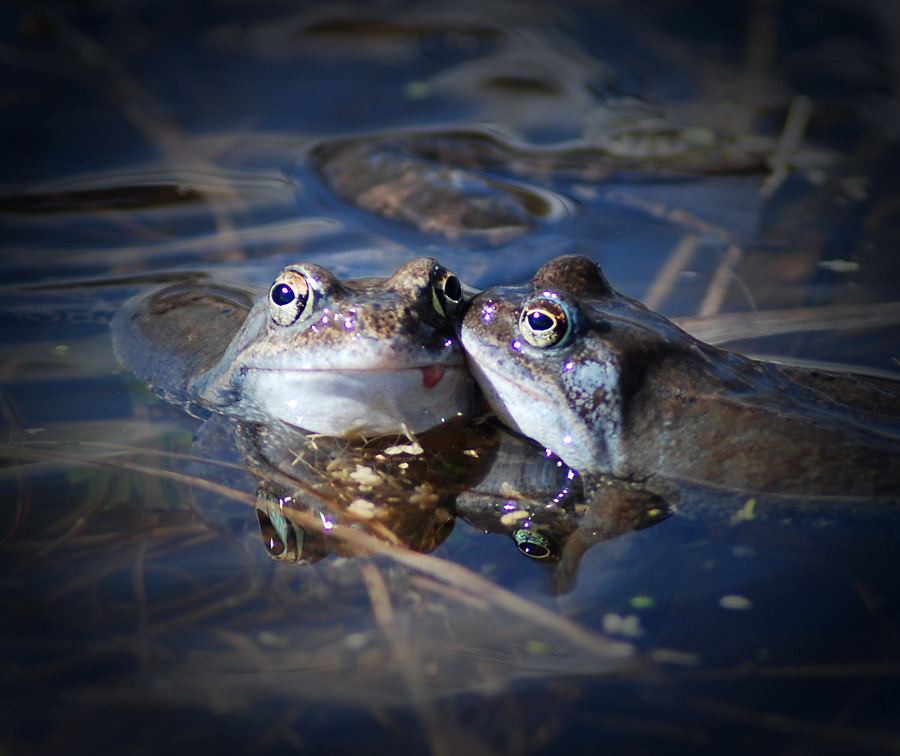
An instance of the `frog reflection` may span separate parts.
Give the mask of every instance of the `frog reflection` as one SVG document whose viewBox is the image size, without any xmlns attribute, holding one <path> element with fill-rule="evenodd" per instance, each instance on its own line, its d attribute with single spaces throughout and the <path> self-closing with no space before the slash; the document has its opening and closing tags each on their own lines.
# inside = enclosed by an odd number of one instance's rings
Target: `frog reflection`
<svg viewBox="0 0 900 756">
<path fill-rule="evenodd" d="M 264 550 L 274 559 L 294 564 L 314 564 L 330 554 L 352 556 L 355 552 L 345 549 L 341 540 L 329 539 L 328 533 L 341 518 L 330 508 L 323 506 L 315 507 L 315 502 L 284 489 L 274 491 L 262 481 L 257 491 L 256 515 Z M 392 523 L 398 532 L 387 530 L 384 522 L 379 519 L 372 524 L 379 533 L 389 532 L 393 542 L 401 542 L 401 534 L 408 542 L 403 544 L 416 551 L 429 552 L 441 544 L 453 530 L 454 516 L 444 507 L 407 509 L 401 512 L 393 511 Z M 296 518 L 297 512 L 312 512 L 321 524 L 322 530 L 305 527 Z M 383 507 L 378 511 L 373 503 L 366 500 L 364 510 L 352 513 L 364 520 L 386 514 Z M 358 525 L 358 521 L 351 520 L 351 523 Z"/>
<path fill-rule="evenodd" d="M 523 556 L 547 566 L 554 591 L 566 590 L 572 585 L 582 553 L 594 544 L 661 522 L 672 510 L 661 494 L 616 481 L 591 482 L 587 490 L 581 477 L 558 458 L 491 420 L 425 435 L 417 441 L 383 439 L 363 443 L 304 435 L 284 424 L 240 426 L 236 429 L 237 444 L 247 469 L 259 479 L 256 514 L 265 551 L 277 560 L 301 564 L 315 563 L 329 553 L 349 556 L 354 552 L 328 533 L 337 525 L 357 527 L 383 540 L 426 553 L 436 549 L 451 532 L 457 518 L 486 533 L 504 533 Z"/>
<path fill-rule="evenodd" d="M 456 494 L 481 476 L 491 460 L 494 445 L 488 433 L 459 426 L 424 435 L 414 441 L 402 436 L 365 440 L 350 440 L 306 434 L 282 423 L 236 425 L 234 436 L 243 462 L 257 480 L 257 515 L 265 549 L 278 560 L 299 563 L 314 563 L 329 553 L 347 556 L 352 554 L 338 538 L 329 538 L 329 533 L 337 524 L 361 529 L 387 542 L 430 553 L 451 534 L 455 520 L 454 499 Z M 316 527 L 308 527 L 297 512 L 311 516 Z"/>
<path fill-rule="evenodd" d="M 855 525 L 897 523 L 898 514 L 890 499 L 881 499 L 882 507 L 864 498 L 756 493 L 752 498 L 740 491 L 657 479 L 639 481 L 598 473 L 578 473 L 555 455 L 490 418 L 427 434 L 414 442 L 401 437 L 364 442 L 308 436 L 282 424 L 236 426 L 237 443 L 245 465 L 259 481 L 257 515 L 264 548 L 275 559 L 300 564 L 314 563 L 328 554 L 351 556 L 355 552 L 329 533 L 338 525 L 359 528 L 385 541 L 427 553 L 438 548 L 452 531 L 456 520 L 463 520 L 479 531 L 506 535 L 509 548 L 516 548 L 522 556 L 546 566 L 551 592 L 564 593 L 575 584 L 581 559 L 588 550 L 607 541 L 663 523 L 669 516 L 735 525 L 751 519 L 819 526 L 837 521 Z M 292 517 L 292 512 L 306 513 L 306 518 Z"/>
</svg>

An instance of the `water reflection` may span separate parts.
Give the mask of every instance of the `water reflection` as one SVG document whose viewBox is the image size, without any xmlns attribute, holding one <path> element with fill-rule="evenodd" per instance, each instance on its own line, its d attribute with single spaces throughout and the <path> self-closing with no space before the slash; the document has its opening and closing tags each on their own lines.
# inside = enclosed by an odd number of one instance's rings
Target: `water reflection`
<svg viewBox="0 0 900 756">
<path fill-rule="evenodd" d="M 212 481 L 220 474 L 219 459 L 240 459 L 255 483 L 255 514 L 264 551 L 277 560 L 298 565 L 312 565 L 329 555 L 346 557 L 370 553 L 333 535 L 349 528 L 390 544 L 428 554 L 444 544 L 459 519 L 483 533 L 503 534 L 506 538 L 494 548 L 516 548 L 519 554 L 546 569 L 545 590 L 557 595 L 568 592 L 577 583 L 579 562 L 592 547 L 663 522 L 673 514 L 697 522 L 736 525 L 747 522 L 791 523 L 793 527 L 845 527 L 869 529 L 900 522 L 896 499 L 884 498 L 764 494 L 656 479 L 640 482 L 603 475 L 580 475 L 554 455 L 489 418 L 411 439 L 405 437 L 353 440 L 312 435 L 282 423 L 241 424 L 216 416 L 205 423 L 193 444 L 193 453 L 211 461 L 190 467 L 190 473 Z M 212 521 L 229 521 L 237 532 L 246 528 L 246 509 L 200 488 L 195 492 L 202 514 Z"/>
<path fill-rule="evenodd" d="M 610 478 L 592 482 L 587 492 L 578 473 L 541 448 L 489 419 L 422 436 L 413 441 L 403 438 L 353 441 L 310 435 L 284 424 L 234 425 L 219 417 L 208 421 L 194 446 L 195 454 L 227 454 L 231 435 L 244 464 L 256 480 L 256 512 L 264 549 L 277 560 L 311 565 L 330 553 L 348 556 L 345 544 L 328 536 L 336 526 L 356 528 L 388 543 L 426 553 L 437 549 L 449 535 L 460 518 L 482 532 L 505 534 L 507 547 L 515 547 L 521 555 L 548 567 L 548 586 L 553 592 L 567 591 L 574 582 L 581 555 L 592 545 L 662 521 L 672 512 L 670 501 L 636 484 Z M 221 505 L 206 496 L 201 508 L 222 518 Z M 193 472 L 209 479 L 216 474 L 215 464 Z"/>
<path fill-rule="evenodd" d="M 472 238 L 501 245 L 532 230 L 538 222 L 553 223 L 577 212 L 576 202 L 549 187 L 582 183 L 596 187 L 625 180 L 676 179 L 688 184 L 698 176 L 714 174 L 721 176 L 757 173 L 763 168 L 759 157 L 726 142 L 719 144 L 717 135 L 710 130 L 683 128 L 652 118 L 629 118 L 629 103 L 615 103 L 609 109 L 617 117 L 622 135 L 612 135 L 612 129 L 602 128 L 610 142 L 589 138 L 542 149 L 526 144 L 515 145 L 498 133 L 459 132 L 394 136 L 322 144 L 314 149 L 309 157 L 329 186 L 347 201 L 371 213 L 413 225 L 426 232 L 439 233 L 451 239 Z M 618 190 L 607 193 L 613 199 L 624 193 L 626 203 L 634 190 Z M 640 199 L 631 200 L 640 208 Z"/>
</svg>

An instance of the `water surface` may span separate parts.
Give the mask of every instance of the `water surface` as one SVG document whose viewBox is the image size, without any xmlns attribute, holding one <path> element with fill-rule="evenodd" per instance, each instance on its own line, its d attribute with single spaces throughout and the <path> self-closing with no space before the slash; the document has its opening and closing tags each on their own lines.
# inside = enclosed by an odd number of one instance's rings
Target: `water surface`
<svg viewBox="0 0 900 756">
<path fill-rule="evenodd" d="M 620 3 L 399 5 L 210 3 L 29 6 L 4 9 L 0 333 L 3 342 L 2 611 L 4 717 L 0 747 L 12 753 L 157 753 L 168 748 L 264 753 L 321 748 L 409 753 L 710 752 L 882 753 L 900 750 L 897 519 L 891 514 L 761 517 L 746 507 L 717 518 L 679 516 L 582 550 L 567 576 L 519 553 L 512 538 L 459 515 L 423 555 L 364 540 L 329 540 L 330 555 L 308 566 L 277 562 L 268 555 L 251 501 L 256 486 L 233 450 L 212 468 L 198 420 L 160 402 L 115 363 L 108 322 L 126 298 L 166 283 L 198 279 L 258 291 L 288 262 L 314 260 L 342 276 L 385 275 L 423 253 L 437 258 L 473 287 L 524 280 L 550 257 L 576 251 L 598 259 L 615 287 L 672 317 L 777 310 L 820 313 L 810 328 L 731 342 L 744 352 L 898 377 L 900 345 L 887 305 L 900 299 L 898 196 L 896 14 L 891 9 L 840 3 Z M 527 197 L 527 228 L 501 235 L 418 228 L 355 205 L 329 184 L 314 157 L 326 146 L 355 138 L 410 140 L 438 134 L 493 143 L 514 158 L 489 174 Z M 708 139 L 711 133 L 738 152 L 645 157 L 674 139 Z M 868 320 L 846 319 L 847 306 L 867 308 Z"/>
</svg>

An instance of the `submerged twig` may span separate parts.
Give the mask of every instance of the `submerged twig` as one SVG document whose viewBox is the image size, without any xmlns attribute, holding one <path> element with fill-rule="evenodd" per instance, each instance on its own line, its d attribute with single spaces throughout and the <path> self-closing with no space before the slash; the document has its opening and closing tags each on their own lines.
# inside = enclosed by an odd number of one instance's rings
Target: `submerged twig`
<svg viewBox="0 0 900 756">
<path fill-rule="evenodd" d="M 178 472 L 113 458 L 81 455 L 31 446 L 15 446 L 7 444 L 0 444 L 0 456 L 15 459 L 23 458 L 47 461 L 64 462 L 68 464 L 91 465 L 117 470 L 124 470 L 156 476 L 199 487 L 213 493 L 252 504 L 256 501 L 251 495 L 198 477 Z M 171 456 L 182 458 L 188 456 L 162 450 L 141 449 L 141 453 L 157 454 L 163 456 Z M 214 460 L 195 458 L 202 461 L 217 464 Z"/>
<path fill-rule="evenodd" d="M 132 583 L 135 596 L 135 602 L 137 613 L 137 629 L 135 641 L 136 652 L 141 664 L 142 670 L 146 673 L 150 666 L 149 637 L 148 629 L 149 623 L 149 610 L 144 575 L 144 567 L 147 555 L 148 542 L 146 538 L 139 542 L 134 555 L 134 565 L 132 573 Z"/>
<path fill-rule="evenodd" d="M 714 274 L 700 307 L 699 316 L 710 316 L 719 312 L 723 303 L 727 289 L 736 275 L 735 271 L 743 255 L 742 248 L 732 244 L 727 250 L 724 257 L 720 262 Z"/>
<path fill-rule="evenodd" d="M 644 304 L 651 309 L 657 309 L 669 295 L 674 287 L 679 277 L 694 257 L 701 241 L 701 235 L 690 233 L 681 238 L 679 242 L 674 248 L 666 262 L 657 274 L 643 299 Z"/>
<path fill-rule="evenodd" d="M 640 665 L 631 643 L 620 642 L 585 627 L 497 585 L 462 565 L 385 542 L 377 537 L 350 527 L 338 525 L 331 528 L 327 533 L 359 554 L 377 554 L 430 576 L 446 584 L 471 593 L 494 606 L 555 633 L 594 656 L 633 668 Z M 22 456 L 45 460 L 51 459 L 72 464 L 88 464 L 154 475 L 190 484 L 239 502 L 256 505 L 255 498 L 244 492 L 181 473 L 122 460 L 91 457 L 45 449 L 23 448 L 0 445 L 0 453 L 11 457 Z M 321 519 L 310 513 L 284 508 L 281 513 L 301 527 L 319 533 L 325 533 Z M 216 607 L 203 607 L 191 616 L 196 619 L 217 611 Z M 155 624 L 152 632 L 156 634 L 163 631 Z"/>
<path fill-rule="evenodd" d="M 759 711 L 745 706 L 727 703 L 721 700 L 716 700 L 693 697 L 685 701 L 686 705 L 694 710 L 710 716 L 722 722 L 729 722 L 782 733 L 802 734 L 814 740 L 827 743 L 831 747 L 840 744 L 849 749 L 867 748 L 886 753 L 896 754 L 900 745 L 900 740 L 892 733 L 880 732 L 869 729 L 865 730 L 828 722 L 815 721 L 768 711 Z"/>
<path fill-rule="evenodd" d="M 761 196 L 769 198 L 787 178 L 790 158 L 800 145 L 812 112 L 812 101 L 808 96 L 798 95 L 793 98 L 790 106 L 783 130 L 774 154 L 770 157 L 769 161 L 772 172 L 765 180 L 760 190 Z"/>
<path fill-rule="evenodd" d="M 330 535 L 354 547 L 362 553 L 375 553 L 424 573 L 444 583 L 469 592 L 512 614 L 550 630 L 598 658 L 621 661 L 635 654 L 635 647 L 630 643 L 615 641 L 604 635 L 591 630 L 533 602 L 523 598 L 459 564 L 431 555 L 414 552 L 406 548 L 390 545 L 368 534 L 349 528 L 337 526 L 329 531 Z M 320 520 L 308 513 L 285 509 L 282 513 L 302 527 L 324 532 Z"/>
<path fill-rule="evenodd" d="M 370 563 L 363 566 L 362 573 L 376 620 L 384 635 L 390 643 L 392 654 L 406 685 L 423 734 L 427 740 L 432 756 L 449 756 L 453 752 L 442 733 L 441 722 L 426 692 L 423 677 L 423 666 L 406 634 L 397 623 L 388 588 L 376 564 Z"/>
</svg>

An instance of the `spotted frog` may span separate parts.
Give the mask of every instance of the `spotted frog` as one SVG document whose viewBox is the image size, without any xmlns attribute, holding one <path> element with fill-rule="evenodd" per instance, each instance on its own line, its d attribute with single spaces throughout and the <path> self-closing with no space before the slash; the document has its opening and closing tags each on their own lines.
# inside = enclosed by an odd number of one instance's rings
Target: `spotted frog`
<svg viewBox="0 0 900 756">
<path fill-rule="evenodd" d="M 526 285 L 490 287 L 475 297 L 461 324 L 461 339 L 473 374 L 499 419 L 559 455 L 568 465 L 582 472 L 645 480 L 656 476 L 741 490 L 823 495 L 897 496 L 900 492 L 900 389 L 848 374 L 778 366 L 720 349 L 697 340 L 665 318 L 613 290 L 595 261 L 577 255 L 550 260 Z"/>
<path fill-rule="evenodd" d="M 420 258 L 403 265 L 388 279 L 361 279 L 342 281 L 318 265 L 307 263 L 286 266 L 263 296 L 249 308 L 247 294 L 233 289 L 193 283 L 175 285 L 127 303 L 112 321 L 114 346 L 121 362 L 166 399 L 201 416 L 215 411 L 245 421 L 264 422 L 279 420 L 314 433 L 336 436 L 353 435 L 367 437 L 393 433 L 420 433 L 469 413 L 472 401 L 471 383 L 451 320 L 464 302 L 459 279 L 431 258 Z"/>
</svg>

